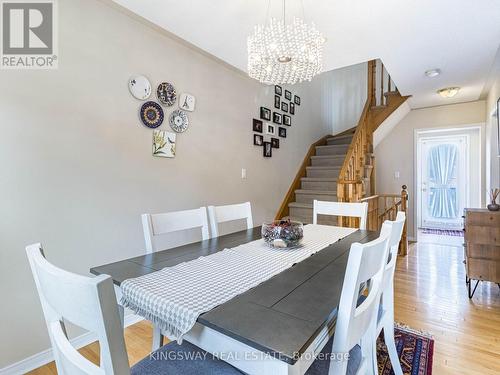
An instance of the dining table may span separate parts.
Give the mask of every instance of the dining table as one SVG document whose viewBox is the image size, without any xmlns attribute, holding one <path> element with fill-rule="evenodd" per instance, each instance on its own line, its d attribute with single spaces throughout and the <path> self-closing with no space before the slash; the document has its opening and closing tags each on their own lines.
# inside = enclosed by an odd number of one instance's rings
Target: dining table
<svg viewBox="0 0 500 375">
<path fill-rule="evenodd" d="M 283 374 L 292 375 L 304 374 L 335 332 L 336 319 L 351 243 L 365 243 L 378 238 L 378 232 L 358 229 L 337 241 L 326 246 L 312 255 L 244 292 L 200 315 L 192 329 L 185 335 L 184 339 L 249 374 Z M 136 278 L 203 257 L 261 239 L 261 226 L 173 248 L 146 254 L 91 268 L 90 272 L 95 275 L 110 275 L 119 293 L 120 285 L 126 280 Z"/>
</svg>

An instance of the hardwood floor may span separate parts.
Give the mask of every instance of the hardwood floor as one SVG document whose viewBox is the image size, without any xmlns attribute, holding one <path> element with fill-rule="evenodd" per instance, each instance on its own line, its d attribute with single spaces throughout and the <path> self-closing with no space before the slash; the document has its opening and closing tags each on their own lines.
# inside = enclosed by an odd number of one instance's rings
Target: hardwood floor
<svg viewBox="0 0 500 375">
<path fill-rule="evenodd" d="M 494 283 L 481 283 L 472 300 L 468 298 L 465 281 L 465 269 L 463 263 L 463 255 L 462 238 L 438 236 L 434 237 L 427 236 L 424 241 L 412 245 L 407 257 L 399 259 L 395 276 L 395 319 L 399 322 L 430 333 L 434 336 L 435 340 L 433 373 L 438 375 L 453 374 L 481 375 L 500 374 L 500 288 Z M 455 245 L 455 246 L 446 245 L 445 241 Z"/>
<path fill-rule="evenodd" d="M 395 279 L 395 317 L 397 321 L 413 328 L 431 333 L 435 339 L 433 374 L 438 375 L 487 375 L 500 374 L 500 289 L 496 284 L 486 283 L 480 284 L 472 300 L 468 299 L 464 274 L 462 239 L 460 238 L 427 236 L 417 244 L 412 244 L 407 257 L 399 259 Z M 151 343 L 152 332 L 150 324 L 146 322 L 140 322 L 126 329 L 125 335 L 130 364 L 132 365 L 148 354 Z M 80 350 L 84 355 L 97 363 L 99 354 L 99 345 L 94 343 Z M 40 375 L 56 375 L 54 362 L 29 373 Z"/>
<path fill-rule="evenodd" d="M 139 361 L 150 353 L 152 338 L 152 327 L 150 323 L 145 320 L 125 328 L 125 337 L 126 347 L 129 359 L 129 363 L 131 366 Z M 95 342 L 79 350 L 86 358 L 97 364 L 99 363 L 99 344 Z M 28 373 L 31 375 L 58 375 L 54 361 L 48 364 Z"/>
</svg>

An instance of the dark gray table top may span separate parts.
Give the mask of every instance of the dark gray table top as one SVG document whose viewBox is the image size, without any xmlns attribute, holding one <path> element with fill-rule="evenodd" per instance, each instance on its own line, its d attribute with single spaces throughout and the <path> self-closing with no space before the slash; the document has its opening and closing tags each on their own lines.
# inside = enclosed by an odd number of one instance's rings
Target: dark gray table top
<svg viewBox="0 0 500 375">
<path fill-rule="evenodd" d="M 340 297 L 350 246 L 354 242 L 367 242 L 377 238 L 379 233 L 359 230 L 329 246 L 303 261 L 240 295 L 202 315 L 198 319 L 199 323 L 214 329 L 261 351 L 293 364 L 314 340 L 320 332 L 335 316 Z M 107 274 L 111 276 L 115 284 L 119 285 L 126 279 L 141 276 L 177 264 L 261 238 L 259 227 L 216 238 L 92 268 L 90 272 L 96 275 Z"/>
</svg>

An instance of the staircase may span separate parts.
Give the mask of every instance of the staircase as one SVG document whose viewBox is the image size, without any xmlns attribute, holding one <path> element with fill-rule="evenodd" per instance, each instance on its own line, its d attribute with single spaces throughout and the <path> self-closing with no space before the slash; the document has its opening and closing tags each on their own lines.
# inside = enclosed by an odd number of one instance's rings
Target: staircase
<svg viewBox="0 0 500 375">
<path fill-rule="evenodd" d="M 354 129 L 340 135 L 326 138 L 326 145 L 315 146 L 315 151 L 314 155 L 310 156 L 306 170 L 305 177 L 301 177 L 299 189 L 294 190 L 295 201 L 288 203 L 289 215 L 289 219 L 307 223 L 312 223 L 312 216 L 313 212 L 312 207 L 313 200 L 333 201 L 337 201 L 337 186 L 338 176 L 344 162 L 346 154 L 354 134 Z M 327 217 L 321 223 L 336 224 L 335 220 L 329 223 Z"/>
<path fill-rule="evenodd" d="M 313 200 L 348 202 L 357 202 L 369 196 L 375 196 L 375 164 L 373 150 L 373 133 L 391 113 L 407 100 L 408 96 L 401 95 L 381 61 L 368 61 L 368 89 L 366 102 L 358 123 L 356 127 L 337 135 L 324 137 L 312 145 L 305 157 L 301 167 L 287 193 L 277 214 L 275 219 L 288 218 L 305 223 L 312 223 L 313 209 Z M 318 218 L 318 224 L 325 224 L 347 226 L 352 226 L 356 223 L 350 218 L 343 218 L 337 223 L 337 218 L 326 216 Z"/>
</svg>

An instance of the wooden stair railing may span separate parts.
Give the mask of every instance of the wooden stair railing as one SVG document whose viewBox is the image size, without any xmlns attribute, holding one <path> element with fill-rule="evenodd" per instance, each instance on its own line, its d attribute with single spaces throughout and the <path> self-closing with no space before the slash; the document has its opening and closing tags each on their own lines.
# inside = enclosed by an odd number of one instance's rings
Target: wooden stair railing
<svg viewBox="0 0 500 375">
<path fill-rule="evenodd" d="M 375 163 L 373 155 L 373 133 L 389 115 L 408 99 L 408 96 L 401 96 L 390 76 L 380 61 L 373 60 L 368 62 L 368 82 L 367 99 L 345 159 L 339 174 L 337 190 L 338 202 L 356 202 L 366 196 L 375 194 L 375 176 L 374 169 Z M 342 225 L 350 226 L 355 225 L 355 220 L 348 218 L 343 218 L 338 222 Z M 381 73 L 377 75 L 377 65 Z M 377 96 L 377 87 L 381 89 Z M 376 79 L 378 75 L 380 82 Z M 385 80 L 387 76 L 387 86 Z"/>
<path fill-rule="evenodd" d="M 395 220 L 398 211 L 403 211 L 407 216 L 408 202 L 408 197 L 407 186 L 403 184 L 401 194 L 380 194 L 374 195 L 360 199 L 359 202 L 368 202 L 368 208 L 367 229 L 377 231 L 381 229 L 382 225 L 385 220 Z M 406 256 L 408 249 L 407 228 L 408 216 L 403 229 L 403 233 L 399 248 L 399 255 Z"/>
<path fill-rule="evenodd" d="M 408 96 L 401 96 L 393 81 L 380 60 L 373 60 L 368 62 L 367 99 L 355 130 L 337 179 L 337 201 L 342 202 L 351 202 L 368 201 L 370 213 L 368 224 L 368 229 L 379 230 L 384 220 L 394 219 L 398 210 L 407 211 L 407 195 L 405 185 L 401 194 L 383 194 L 375 195 L 375 162 L 373 150 L 373 132 L 381 125 L 384 120 L 409 98 Z M 333 136 L 327 135 L 311 145 L 294 180 L 291 185 L 276 215 L 277 220 L 289 216 L 290 212 L 289 204 L 295 200 L 295 191 L 301 187 L 301 178 L 306 176 L 307 167 L 311 165 L 311 157 L 316 153 L 316 146 L 327 145 L 327 139 Z M 338 225 L 343 226 L 355 227 L 359 224 L 357 218 L 338 217 Z M 406 255 L 408 246 L 405 223 L 403 238 L 400 247 L 400 255 Z M 352 128 L 344 132 L 352 135 Z"/>
</svg>

